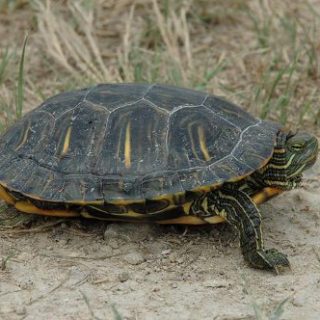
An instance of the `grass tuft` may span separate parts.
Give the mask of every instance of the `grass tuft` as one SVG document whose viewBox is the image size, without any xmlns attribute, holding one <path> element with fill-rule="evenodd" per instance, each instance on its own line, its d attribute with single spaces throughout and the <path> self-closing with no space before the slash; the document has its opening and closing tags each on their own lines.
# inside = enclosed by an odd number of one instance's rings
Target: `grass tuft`
<svg viewBox="0 0 320 320">
<path fill-rule="evenodd" d="M 46 46 L 47 54 L 54 60 L 55 64 L 61 67 L 77 84 L 84 85 L 103 82 L 111 82 L 117 80 L 121 80 L 117 76 L 113 77 L 110 70 L 103 61 L 102 55 L 96 38 L 93 33 L 93 25 L 94 21 L 93 10 L 91 6 L 84 7 L 78 2 L 68 2 L 68 8 L 71 15 L 71 19 L 66 21 L 62 14 L 55 12 L 51 7 L 50 2 L 44 3 L 40 1 L 36 1 L 37 5 L 37 18 L 39 31 Z M 59 72 L 55 66 L 52 71 L 56 73 Z M 78 33 L 75 28 L 79 28 Z"/>
<path fill-rule="evenodd" d="M 269 320 L 280 320 L 282 315 L 283 315 L 284 311 L 284 307 L 287 302 L 288 302 L 289 298 L 286 298 L 283 300 L 274 308 L 269 316 Z"/>
<path fill-rule="evenodd" d="M 10 259 L 14 257 L 14 253 L 11 253 L 1 259 L 1 265 L 0 270 L 4 271 L 5 270 L 7 269 L 8 263 Z"/>
<path fill-rule="evenodd" d="M 254 295 L 253 294 L 249 292 L 249 287 L 248 282 L 244 274 L 241 274 L 242 284 L 244 293 L 249 296 L 251 303 L 250 303 L 254 311 L 255 317 L 256 320 L 280 320 L 285 310 L 284 309 L 285 304 L 287 303 L 290 298 L 291 297 L 287 297 L 281 301 L 270 311 L 269 312 L 264 309 L 266 309 L 264 305 L 257 302 Z"/>
<path fill-rule="evenodd" d="M 15 11 L 16 10 L 20 9 L 27 5 L 28 5 L 28 0 L 0 0 L 0 13 L 9 13 L 9 14 Z"/>
<path fill-rule="evenodd" d="M 28 39 L 28 35 L 26 35 L 23 44 L 22 52 L 19 65 L 19 70 L 18 79 L 17 90 L 16 109 L 16 117 L 19 119 L 22 115 L 23 106 L 24 102 L 24 68 L 25 52 Z"/>
</svg>

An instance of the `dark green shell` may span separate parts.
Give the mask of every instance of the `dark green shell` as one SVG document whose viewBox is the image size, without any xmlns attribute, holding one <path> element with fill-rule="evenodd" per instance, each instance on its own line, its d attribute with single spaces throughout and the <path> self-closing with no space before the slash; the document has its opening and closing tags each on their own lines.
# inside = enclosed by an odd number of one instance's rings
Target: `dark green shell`
<svg viewBox="0 0 320 320">
<path fill-rule="evenodd" d="M 0 142 L 0 183 L 9 189 L 34 198 L 55 202 L 100 201 L 112 202 L 118 200 L 137 201 L 145 199 L 154 199 L 165 195 L 201 189 L 206 186 L 218 185 L 226 181 L 233 181 L 248 175 L 262 166 L 271 157 L 278 127 L 268 122 L 256 119 L 236 106 L 220 98 L 201 92 L 171 86 L 140 84 L 104 84 L 85 89 L 60 94 L 47 100 L 37 108 L 28 113 L 2 136 Z"/>
</svg>

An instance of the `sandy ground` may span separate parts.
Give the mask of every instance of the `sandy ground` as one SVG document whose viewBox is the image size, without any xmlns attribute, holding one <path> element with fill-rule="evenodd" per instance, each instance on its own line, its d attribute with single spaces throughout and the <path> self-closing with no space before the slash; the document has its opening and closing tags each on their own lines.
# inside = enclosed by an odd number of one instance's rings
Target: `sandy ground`
<svg viewBox="0 0 320 320">
<path fill-rule="evenodd" d="M 320 244 L 319 231 L 320 215 L 319 211 L 320 201 L 320 164 L 312 170 L 308 173 L 303 188 L 284 194 L 262 206 L 266 242 L 266 246 L 278 248 L 290 257 L 292 269 L 279 275 L 249 268 L 244 264 L 234 232 L 226 224 L 205 228 L 187 229 L 165 226 L 92 222 L 87 220 L 62 220 L 37 218 L 23 227 L 1 231 L 0 251 L 3 260 L 0 275 L 0 319 L 129 319 L 226 319 L 319 319 L 320 301 Z M 282 316 L 271 318 L 280 302 L 284 302 Z M 15 217 L 15 211 L 3 213 L 2 217 Z"/>
<path fill-rule="evenodd" d="M 320 313 L 320 163 L 307 174 L 302 188 L 284 194 L 262 206 L 266 247 L 274 247 L 289 255 L 292 269 L 279 275 L 250 268 L 244 263 L 234 232 L 225 224 L 203 228 L 107 223 L 85 220 L 64 220 L 21 215 L 12 209 L 1 208 L 0 216 L 0 319 L 9 320 L 68 319 L 147 320 L 195 319 L 226 320 L 255 319 L 319 320 Z M 225 88 L 224 95 L 230 100 L 242 103 L 258 116 L 261 102 L 265 100 L 264 96 L 257 102 L 252 98 L 254 83 L 259 83 L 267 72 L 277 72 L 293 58 L 289 34 L 280 26 L 290 26 L 292 21 L 280 18 L 299 17 L 297 46 L 308 49 L 308 42 L 315 51 L 315 67 L 318 67 L 319 41 L 317 25 L 311 23 L 314 16 L 305 4 L 320 5 L 318 0 L 300 1 L 233 1 L 233 6 L 224 6 L 225 1 L 216 1 L 210 12 L 204 6 L 203 21 L 191 15 L 190 32 L 196 72 L 206 60 L 207 51 L 213 57 L 208 60 L 213 67 L 225 59 L 224 71 L 204 85 L 220 94 L 219 88 Z M 34 13 L 24 0 L 16 0 L 17 8 L 10 11 L 0 0 L 0 46 L 2 54 L 7 47 L 15 54 L 20 51 L 25 31 L 29 29 L 30 37 L 27 53 L 25 111 L 35 107 L 42 99 L 42 95 L 49 96 L 62 90 L 74 79 L 58 64 L 49 59 L 51 51 L 45 48 L 52 40 L 45 29 L 41 38 Z M 131 0 L 104 1 L 105 11 L 98 11 L 95 36 L 101 37 L 103 57 L 114 66 L 117 54 L 128 44 L 122 39 L 128 17 Z M 300 127 L 307 127 L 319 136 L 319 130 L 315 122 L 318 116 L 319 78 L 303 49 L 298 59 L 303 61 L 293 75 L 292 95 L 289 114 L 295 121 L 304 101 L 316 102 L 306 113 Z M 162 38 L 156 28 L 149 36 L 148 17 L 155 17 L 150 1 L 139 0 L 136 9 L 133 37 L 144 35 L 140 43 L 148 55 Z M 8 79 L 0 86 L 0 103 L 14 101 L 17 61 L 13 59 L 6 73 Z M 248 2 L 258 20 L 258 30 L 254 30 L 249 18 L 239 8 Z M 12 224 L 23 217 L 28 218 L 23 224 L 12 228 L 4 228 L 1 223 L 9 218 Z M 271 37 L 265 48 L 256 47 L 257 38 L 267 36 Z M 285 91 L 287 74 L 274 94 L 276 98 Z M 176 36 L 178 45 L 184 38 L 184 29 L 178 25 Z M 268 84 L 270 89 L 277 74 L 272 73 L 271 80 L 261 86 L 268 96 Z M 123 65 L 129 76 L 124 75 L 123 81 L 129 79 L 134 66 L 127 66 L 124 60 Z M 76 71 L 81 65 L 74 58 L 66 56 Z M 270 62 L 280 57 L 279 67 L 268 69 Z M 202 67 L 194 82 L 199 84 L 206 66 Z M 160 68 L 159 77 L 170 69 L 163 60 L 164 71 Z M 168 18 L 167 32 L 175 31 Z M 126 13 L 121 6 L 117 7 L 120 2 L 128 4 Z M 264 28 L 266 22 L 273 22 L 270 30 Z M 270 117 L 276 119 L 279 115 L 272 110 Z M 181 59 L 188 60 L 182 47 Z M 0 120 L 7 115 L 1 110 Z M 119 81 L 115 72 L 113 81 Z M 186 74 L 192 80 L 194 73 Z M 55 1 L 65 5 L 68 1 Z M 151 71 L 154 60 L 149 61 Z M 183 69 L 188 69 L 184 60 Z M 210 2 L 196 0 L 195 3 Z"/>
</svg>

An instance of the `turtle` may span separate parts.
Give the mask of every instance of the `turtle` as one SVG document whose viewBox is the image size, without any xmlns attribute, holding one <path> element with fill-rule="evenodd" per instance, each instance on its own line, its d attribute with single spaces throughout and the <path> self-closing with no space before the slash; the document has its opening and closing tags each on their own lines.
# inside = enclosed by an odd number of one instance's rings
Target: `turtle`
<svg viewBox="0 0 320 320">
<path fill-rule="evenodd" d="M 135 83 L 109 83 L 61 93 L 50 98 L 21 118 L 0 137 L 0 198 L 21 212 L 35 214 L 64 217 L 83 217 L 103 220 L 133 222 L 153 222 L 163 224 L 184 224 L 197 225 L 227 222 L 237 231 L 244 260 L 252 267 L 278 271 L 290 266 L 287 256 L 275 249 L 265 249 L 261 225 L 261 216 L 258 205 L 285 191 L 298 187 L 301 182 L 303 171 L 315 163 L 318 151 L 317 138 L 310 133 L 288 131 L 281 124 L 256 118 L 238 106 L 221 97 L 196 90 L 161 84 Z"/>
</svg>

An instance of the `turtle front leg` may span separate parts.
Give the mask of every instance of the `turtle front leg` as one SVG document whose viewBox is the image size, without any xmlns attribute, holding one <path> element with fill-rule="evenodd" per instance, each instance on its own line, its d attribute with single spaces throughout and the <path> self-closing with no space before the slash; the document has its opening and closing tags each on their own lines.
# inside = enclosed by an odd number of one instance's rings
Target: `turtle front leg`
<svg viewBox="0 0 320 320">
<path fill-rule="evenodd" d="M 245 192 L 234 189 L 230 186 L 224 186 L 224 187 L 209 193 L 207 198 L 208 206 L 212 210 L 217 214 L 224 217 L 239 233 L 241 249 L 245 260 L 253 267 L 263 269 L 273 269 L 278 273 L 282 268 L 290 266 L 286 256 L 275 249 L 265 249 L 263 243 L 261 224 L 261 216 L 259 211 L 252 199 Z"/>
</svg>

